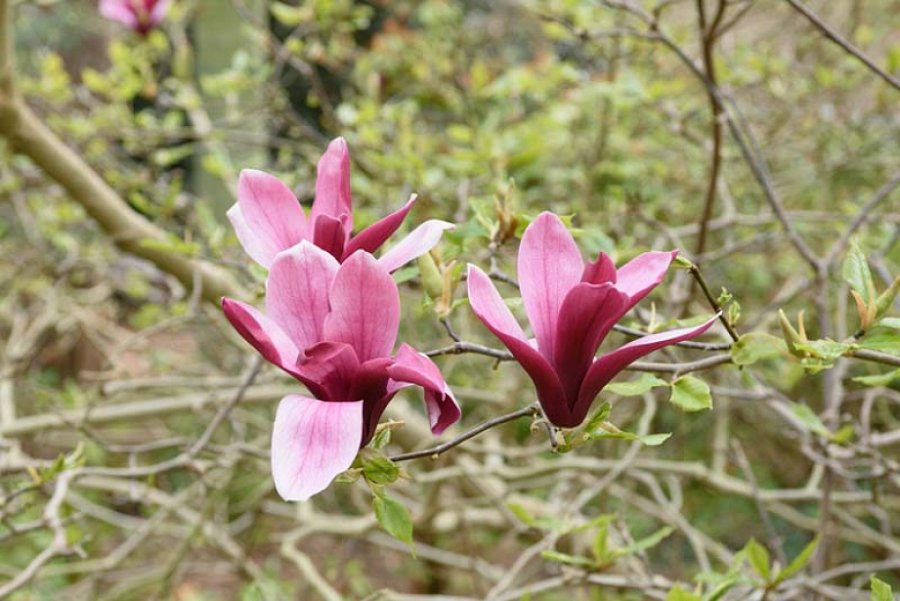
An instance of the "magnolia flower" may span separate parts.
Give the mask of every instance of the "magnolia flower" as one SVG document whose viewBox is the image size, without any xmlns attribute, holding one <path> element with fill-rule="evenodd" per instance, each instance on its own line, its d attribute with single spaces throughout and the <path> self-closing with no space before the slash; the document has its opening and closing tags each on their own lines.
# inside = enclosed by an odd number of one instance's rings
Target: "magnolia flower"
<svg viewBox="0 0 900 601">
<path fill-rule="evenodd" d="M 143 35 L 158 26 L 166 16 L 171 4 L 170 0 L 99 0 L 99 10 L 102 16 L 108 19 L 116 21 Z"/>
<path fill-rule="evenodd" d="M 595 397 L 609 381 L 629 364 L 658 349 L 702 334 L 714 323 L 715 317 L 699 326 L 644 336 L 598 358 L 594 356 L 600 344 L 616 322 L 660 283 L 677 252 L 647 252 L 617 270 L 607 254 L 601 253 L 596 262 L 585 264 L 571 235 L 556 215 L 545 211 L 524 231 L 518 255 L 518 274 L 523 304 L 537 340 L 529 340 L 488 277 L 478 268 L 470 264 L 468 270 L 468 295 L 472 309 L 478 317 L 507 347 L 533 380 L 544 413 L 554 425 L 574 428 L 584 420 Z"/>
<path fill-rule="evenodd" d="M 227 211 L 238 238 L 248 255 L 264 267 L 269 268 L 278 253 L 293 246 L 302 240 L 309 240 L 342 262 L 359 250 L 374 253 L 400 226 L 416 199 L 414 194 L 403 207 L 352 236 L 353 222 L 352 201 L 350 187 L 350 158 L 345 139 L 337 138 L 331 142 L 318 163 L 315 199 L 308 217 L 291 190 L 276 177 L 258 170 L 245 170 L 241 172 L 238 185 L 238 202 Z M 436 245 L 444 231 L 453 227 L 449 222 L 430 220 L 422 224 L 380 257 L 379 261 L 386 270 L 393 271 L 409 261 L 427 252 Z"/>
<path fill-rule="evenodd" d="M 223 298 L 224 312 L 235 329 L 268 360 L 301 381 L 313 396 L 289 395 L 282 399 L 276 414 L 271 450 L 272 471 L 277 491 L 285 500 L 304 500 L 324 489 L 336 475 L 350 467 L 357 452 L 373 438 L 381 414 L 399 390 L 412 384 L 423 388 L 432 431 L 437 435 L 459 419 L 460 409 L 434 362 L 405 344 L 391 357 L 397 336 L 400 317 L 399 291 L 391 275 L 369 252 L 357 251 L 341 264 L 330 254 L 306 240 L 279 255 L 272 263 L 267 283 L 265 315 L 245 303 Z"/>
</svg>

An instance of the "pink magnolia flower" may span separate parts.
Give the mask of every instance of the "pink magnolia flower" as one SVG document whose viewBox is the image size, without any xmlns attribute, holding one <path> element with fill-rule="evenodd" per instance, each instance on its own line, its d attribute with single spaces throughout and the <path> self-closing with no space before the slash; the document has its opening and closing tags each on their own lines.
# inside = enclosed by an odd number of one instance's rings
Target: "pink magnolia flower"
<svg viewBox="0 0 900 601">
<path fill-rule="evenodd" d="M 470 264 L 468 270 L 468 295 L 472 309 L 489 330 L 504 343 L 534 382 L 541 405 L 548 419 L 559 427 L 575 427 L 584 420 L 596 396 L 609 381 L 629 364 L 658 349 L 702 334 L 715 322 L 715 317 L 700 326 L 644 336 L 595 359 L 595 352 L 614 324 L 661 282 L 677 251 L 644 253 L 618 269 L 604 252 L 595 262 L 585 264 L 573 238 L 556 215 L 545 211 L 525 230 L 518 253 L 518 275 L 523 303 L 537 341 L 529 340 L 489 279 L 480 269 Z"/>
<path fill-rule="evenodd" d="M 271 448 L 272 471 L 277 491 L 285 500 L 304 500 L 324 489 L 336 475 L 350 466 L 359 449 L 372 440 L 381 414 L 399 390 L 412 384 L 423 388 L 432 431 L 437 435 L 459 419 L 460 411 L 454 397 L 434 362 L 405 344 L 391 357 L 397 336 L 400 317 L 399 291 L 391 275 L 371 254 L 358 250 L 341 265 L 333 256 L 306 240 L 279 255 L 272 263 L 267 283 L 265 315 L 246 303 L 224 298 L 223 309 L 232 326 L 266 358 L 305 384 L 313 397 L 290 395 L 283 398 L 277 410 Z"/>
<path fill-rule="evenodd" d="M 414 194 L 403 207 L 352 236 L 353 222 L 352 201 L 350 187 L 350 158 L 345 139 L 337 138 L 331 142 L 318 163 L 315 199 L 308 217 L 291 190 L 276 177 L 258 170 L 243 170 L 239 178 L 237 203 L 227 212 L 239 240 L 248 254 L 261 265 L 268 268 L 280 251 L 291 247 L 303 240 L 309 240 L 342 262 L 359 250 L 374 253 L 400 226 L 416 199 Z M 429 219 L 380 257 L 379 261 L 389 272 L 434 248 L 444 231 L 453 227 L 449 222 Z"/>
<path fill-rule="evenodd" d="M 160 24 L 165 17 L 170 7 L 170 0 L 99 0 L 99 11 L 103 17 L 119 22 L 144 36 Z"/>
</svg>

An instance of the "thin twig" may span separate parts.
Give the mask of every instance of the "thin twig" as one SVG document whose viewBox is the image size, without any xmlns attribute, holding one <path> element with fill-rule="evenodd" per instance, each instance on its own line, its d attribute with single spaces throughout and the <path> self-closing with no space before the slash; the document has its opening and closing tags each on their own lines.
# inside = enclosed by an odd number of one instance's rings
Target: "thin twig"
<svg viewBox="0 0 900 601">
<path fill-rule="evenodd" d="M 797 0 L 786 0 L 794 9 L 800 13 L 829 39 L 834 42 L 894 88 L 900 91 L 900 80 L 879 67 L 859 49 L 843 37 L 807 7 Z"/>
<path fill-rule="evenodd" d="M 395 462 L 427 457 L 435 458 L 443 453 L 484 432 L 499 425 L 515 420 L 521 417 L 530 416 L 534 417 L 540 414 L 540 407 L 536 402 L 526 407 L 518 410 L 489 420 L 451 440 L 431 448 L 391 456 L 390 459 Z"/>
</svg>

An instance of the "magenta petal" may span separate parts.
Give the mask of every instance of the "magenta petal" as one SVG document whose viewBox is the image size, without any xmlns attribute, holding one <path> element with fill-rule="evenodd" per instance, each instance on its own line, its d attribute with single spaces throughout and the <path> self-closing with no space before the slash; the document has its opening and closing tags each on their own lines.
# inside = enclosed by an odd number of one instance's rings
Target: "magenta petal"
<svg viewBox="0 0 900 601">
<path fill-rule="evenodd" d="M 358 250 L 341 265 L 334 280 L 330 293 L 331 312 L 326 318 L 324 330 L 325 339 L 349 344 L 354 348 L 361 363 L 370 359 L 389 356 L 396 340 L 400 316 L 400 304 L 398 288 L 390 274 L 382 268 L 371 254 Z"/>
<path fill-rule="evenodd" d="M 359 399 L 354 390 L 360 365 L 355 352 L 349 345 L 343 343 L 327 342 L 321 342 L 306 349 L 298 361 L 297 370 L 302 380 L 316 397 L 328 401 L 343 401 L 349 399 Z"/>
<path fill-rule="evenodd" d="M 387 251 L 380 257 L 379 262 L 388 272 L 392 272 L 412 260 L 424 254 L 433 248 L 439 242 L 444 231 L 455 228 L 453 224 L 438 220 L 428 220 L 420 225 Z"/>
<path fill-rule="evenodd" d="M 282 399 L 277 410 L 271 443 L 271 464 L 276 490 L 283 499 L 290 501 L 302 501 L 325 489 L 337 475 L 350 467 L 360 447 L 362 431 L 362 401 L 348 402 L 326 402 L 297 395 L 288 395 Z"/>
<path fill-rule="evenodd" d="M 301 350 L 322 340 L 325 320 L 329 312 L 329 291 L 339 267 L 337 260 L 325 251 L 305 240 L 292 248 L 279 254 L 273 263 L 267 280 L 266 299 L 266 311 L 281 327 Z"/>
<path fill-rule="evenodd" d="M 333 217 L 326 215 L 321 215 L 316 218 L 314 222 L 314 233 L 313 240 L 315 245 L 329 253 L 337 259 L 341 259 L 344 255 L 344 249 L 347 242 L 347 233 L 345 230 L 345 223 L 349 220 L 346 214 L 338 218 Z"/>
<path fill-rule="evenodd" d="M 616 290 L 611 282 L 598 285 L 587 283 L 580 283 L 573 287 L 564 300 L 559 314 L 556 354 L 554 364 L 565 389 L 569 407 L 574 406 L 582 380 L 592 363 L 598 347 L 617 320 L 622 310 L 628 303 L 628 296 Z"/>
<path fill-rule="evenodd" d="M 582 281 L 594 284 L 602 284 L 607 282 L 616 283 L 617 279 L 617 271 L 614 264 L 610 258 L 606 253 L 601 252 L 595 262 L 588 262 L 585 266 L 582 276 Z"/>
<path fill-rule="evenodd" d="M 278 252 L 293 246 L 306 236 L 306 219 L 302 208 L 289 188 L 274 176 L 258 170 L 243 170 L 240 175 L 238 186 L 238 202 L 227 212 L 238 238 L 245 250 L 255 260 L 268 269 Z"/>
<path fill-rule="evenodd" d="M 351 255 L 357 250 L 363 250 L 370 253 L 374 253 L 400 226 L 412 207 L 417 197 L 414 193 L 404 206 L 366 228 L 351 238 L 344 251 L 345 258 Z"/>
<path fill-rule="evenodd" d="M 310 214 L 310 222 L 315 224 L 320 216 L 328 216 L 337 220 L 343 215 L 348 215 L 347 220 L 341 224 L 347 239 L 352 231 L 352 203 L 350 183 L 350 157 L 346 142 L 343 138 L 339 137 L 332 141 L 318 162 L 315 199 Z"/>
<path fill-rule="evenodd" d="M 223 298 L 222 305 L 225 314 L 232 325 L 244 339 L 248 342 L 267 360 L 296 376 L 295 365 L 300 351 L 278 324 L 251 306 L 239 301 Z"/>
<path fill-rule="evenodd" d="M 579 251 L 571 235 L 557 216 L 548 212 L 543 212 L 530 224 L 523 235 L 518 256 L 518 274 L 521 293 L 526 312 L 535 334 L 541 354 L 549 360 L 553 359 L 559 311 L 565 296 L 581 279 L 584 269 L 584 264 Z"/>
<path fill-rule="evenodd" d="M 459 406 L 452 392 L 446 383 L 439 369 L 430 358 L 418 352 L 407 344 L 402 344 L 395 357 L 393 365 L 389 367 L 388 372 L 391 378 L 398 382 L 405 382 L 417 385 L 423 388 L 425 400 L 432 432 L 437 435 L 442 433 L 445 429 L 459 420 L 461 414 Z"/>
<path fill-rule="evenodd" d="M 529 344 L 522 330 L 486 274 L 475 266 L 470 264 L 467 278 L 468 296 L 472 310 L 491 332 L 500 339 L 526 371 L 535 384 L 540 402 L 548 418 L 554 423 L 562 423 L 568 419 L 569 410 L 564 391 L 557 375 L 550 362 Z"/>
<path fill-rule="evenodd" d="M 716 322 L 719 316 L 715 316 L 699 326 L 678 329 L 660 333 L 648 335 L 633 341 L 597 359 L 589 369 L 579 392 L 579 398 L 574 412 L 575 416 L 580 416 L 579 423 L 583 419 L 596 396 L 608 382 L 627 366 L 648 354 L 666 346 L 691 339 L 704 333 Z"/>
<path fill-rule="evenodd" d="M 117 21 L 132 29 L 136 29 L 139 24 L 138 17 L 131 4 L 130 0 L 100 0 L 99 5 L 99 12 L 104 18 Z"/>
<path fill-rule="evenodd" d="M 360 365 L 358 369 L 353 391 L 352 398 L 358 398 L 364 401 L 363 417 L 364 425 L 362 446 L 367 445 L 374 435 L 379 421 L 387 406 L 402 386 L 395 386 L 389 376 L 388 371 L 394 360 L 389 357 L 380 357 L 368 361 Z"/>
<path fill-rule="evenodd" d="M 627 294 L 631 297 L 629 309 L 650 293 L 664 278 L 670 264 L 677 256 L 677 251 L 652 251 L 639 255 L 617 270 L 616 288 Z"/>
</svg>

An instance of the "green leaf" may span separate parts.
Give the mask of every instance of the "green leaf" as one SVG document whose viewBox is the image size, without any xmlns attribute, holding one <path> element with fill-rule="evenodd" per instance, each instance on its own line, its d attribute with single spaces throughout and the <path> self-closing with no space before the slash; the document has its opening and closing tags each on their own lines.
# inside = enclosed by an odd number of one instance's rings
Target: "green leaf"
<svg viewBox="0 0 900 601">
<path fill-rule="evenodd" d="M 895 380 L 900 379 L 900 368 L 882 374 L 854 377 L 853 381 L 869 386 L 880 387 L 887 386 Z"/>
<path fill-rule="evenodd" d="M 601 428 L 601 425 L 605 422 L 611 411 L 611 406 L 609 402 L 604 402 L 585 424 L 584 429 L 585 434 L 589 436 L 595 431 Z"/>
<path fill-rule="evenodd" d="M 732 576 L 721 582 L 705 596 L 704 601 L 719 601 L 730 589 L 734 587 L 737 582 L 736 577 Z"/>
<path fill-rule="evenodd" d="M 668 593 L 664 601 L 701 601 L 701 597 L 691 592 L 684 590 L 681 586 L 676 584 Z"/>
<path fill-rule="evenodd" d="M 750 365 L 762 360 L 786 355 L 788 351 L 784 340 L 770 334 L 759 332 L 753 332 L 742 335 L 731 347 L 732 362 L 739 366 Z"/>
<path fill-rule="evenodd" d="M 684 257 L 679 255 L 675 257 L 675 258 L 671 265 L 677 269 L 682 269 L 689 270 L 694 268 L 695 266 L 691 261 Z"/>
<path fill-rule="evenodd" d="M 874 291 L 874 282 L 867 261 L 866 257 L 855 241 L 850 244 L 843 266 L 842 274 L 845 281 L 868 303 L 870 296 L 870 292 Z"/>
<path fill-rule="evenodd" d="M 378 431 L 375 436 L 372 443 L 373 448 L 378 449 L 382 449 L 388 445 L 390 441 L 391 437 L 391 431 L 389 428 L 385 428 Z"/>
<path fill-rule="evenodd" d="M 296 27 L 302 23 L 306 18 L 305 11 L 298 7 L 291 6 L 281 2 L 274 2 L 268 7 L 273 16 L 278 22 L 287 27 Z"/>
<path fill-rule="evenodd" d="M 655 387 L 670 386 L 667 382 L 649 373 L 642 373 L 637 379 L 626 382 L 615 382 L 605 386 L 605 390 L 621 396 L 638 396 Z"/>
<path fill-rule="evenodd" d="M 358 481 L 362 474 L 362 470 L 359 468 L 351 468 L 339 474 L 336 477 L 334 481 L 337 483 L 341 483 L 348 484 Z"/>
<path fill-rule="evenodd" d="M 823 339 L 819 340 L 813 340 L 805 342 L 795 343 L 796 348 L 806 352 L 817 358 L 830 363 L 842 356 L 854 347 L 853 345 L 828 339 Z"/>
<path fill-rule="evenodd" d="M 900 276 L 897 276 L 887 289 L 880 295 L 876 298 L 876 319 L 883 317 L 891 308 L 900 290 Z"/>
<path fill-rule="evenodd" d="M 807 431 L 826 437 L 831 437 L 831 432 L 827 429 L 822 421 L 813 411 L 809 406 L 798 403 L 792 403 L 792 411 Z"/>
<path fill-rule="evenodd" d="M 894 598 L 891 586 L 873 575 L 870 578 L 871 594 L 870 601 L 894 601 Z"/>
<path fill-rule="evenodd" d="M 413 546 L 413 541 L 412 537 L 413 529 L 412 522 L 408 511 L 404 505 L 394 499 L 381 494 L 377 495 L 373 498 L 373 507 L 377 521 L 386 532 L 395 538 L 408 545 Z"/>
<path fill-rule="evenodd" d="M 635 438 L 645 446 L 658 446 L 662 444 L 671 437 L 672 433 L 658 433 L 642 436 L 638 436 Z"/>
<path fill-rule="evenodd" d="M 704 410 L 712 408 L 712 400 L 709 386 L 701 380 L 695 377 L 687 375 L 679 378 L 672 383 L 670 402 L 686 412 L 692 412 Z"/>
<path fill-rule="evenodd" d="M 755 539 L 751 538 L 745 547 L 748 559 L 751 565 L 760 577 L 767 583 L 770 581 L 771 572 L 770 569 L 770 558 L 768 550 L 762 545 L 758 543 Z"/>
<path fill-rule="evenodd" d="M 615 551 L 616 556 L 625 556 L 632 555 L 657 546 L 663 540 L 671 535 L 674 529 L 670 527 L 665 527 L 658 530 L 650 535 L 631 544 Z"/>
<path fill-rule="evenodd" d="M 870 330 L 866 334 L 859 342 L 859 346 L 866 349 L 895 354 L 900 354 L 900 334 L 891 328 L 885 327 L 875 327 Z M 885 320 L 882 320 L 880 326 L 883 326 Z"/>
<path fill-rule="evenodd" d="M 886 317 L 879 320 L 878 325 L 886 328 L 895 329 L 900 329 L 900 317 Z"/>
<path fill-rule="evenodd" d="M 594 537 L 592 551 L 598 564 L 608 563 L 612 557 L 608 545 L 608 535 L 610 519 L 598 524 L 596 533 Z"/>
<path fill-rule="evenodd" d="M 385 485 L 396 481 L 400 473 L 399 467 L 391 461 L 388 457 L 373 449 L 364 449 L 360 451 L 359 458 L 362 469 L 362 473 L 366 480 L 377 485 Z"/>
<path fill-rule="evenodd" d="M 517 503 L 511 502 L 507 504 L 508 509 L 524 524 L 530 526 L 534 526 L 536 523 L 536 519 L 525 507 Z"/>
<path fill-rule="evenodd" d="M 781 582 L 789 578 L 804 568 L 810 560 L 820 541 L 819 537 L 815 536 L 804 548 L 788 565 L 788 566 L 779 572 L 775 582 Z"/>
<path fill-rule="evenodd" d="M 541 554 L 542 557 L 548 560 L 560 563 L 582 567 L 595 567 L 595 562 L 589 558 L 567 554 L 553 550 L 544 550 Z"/>
<path fill-rule="evenodd" d="M 637 441 L 646 446 L 658 446 L 665 442 L 671 435 L 671 433 L 659 433 L 646 435 L 642 436 L 634 433 L 621 430 L 613 424 L 609 422 L 602 422 L 592 431 L 584 433 L 582 439 L 585 441 L 589 441 L 605 439 L 615 439 L 631 441 Z"/>
</svg>

